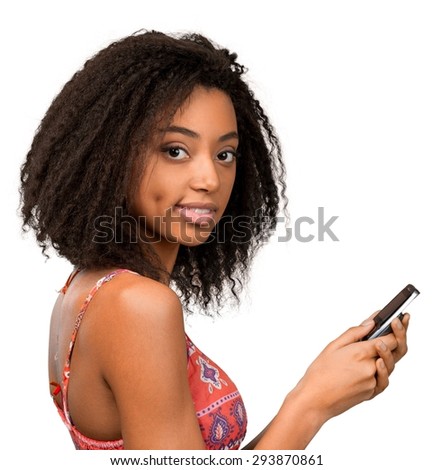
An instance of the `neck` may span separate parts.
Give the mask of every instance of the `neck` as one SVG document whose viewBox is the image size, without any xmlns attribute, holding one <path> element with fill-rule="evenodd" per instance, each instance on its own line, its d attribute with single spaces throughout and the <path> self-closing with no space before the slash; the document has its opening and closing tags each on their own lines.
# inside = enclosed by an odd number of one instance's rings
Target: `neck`
<svg viewBox="0 0 433 470">
<path fill-rule="evenodd" d="M 166 270 L 167 274 L 167 279 L 163 280 L 168 284 L 170 276 L 173 270 L 175 264 L 179 249 L 180 245 L 177 243 L 173 243 L 165 240 L 153 244 L 152 246 L 162 263 Z"/>
</svg>

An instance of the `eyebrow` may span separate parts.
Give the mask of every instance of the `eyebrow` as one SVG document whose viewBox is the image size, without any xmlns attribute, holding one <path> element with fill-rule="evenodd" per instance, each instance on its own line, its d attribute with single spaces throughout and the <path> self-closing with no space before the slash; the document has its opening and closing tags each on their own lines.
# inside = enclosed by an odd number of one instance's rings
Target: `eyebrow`
<svg viewBox="0 0 433 470">
<path fill-rule="evenodd" d="M 190 129 L 180 126 L 168 126 L 168 127 L 160 131 L 164 133 L 171 132 L 179 133 L 192 138 L 199 138 L 200 134 Z M 224 142 L 226 141 L 234 138 L 239 140 L 239 136 L 237 132 L 236 131 L 232 131 L 225 134 L 219 137 L 218 140 L 220 142 Z"/>
</svg>

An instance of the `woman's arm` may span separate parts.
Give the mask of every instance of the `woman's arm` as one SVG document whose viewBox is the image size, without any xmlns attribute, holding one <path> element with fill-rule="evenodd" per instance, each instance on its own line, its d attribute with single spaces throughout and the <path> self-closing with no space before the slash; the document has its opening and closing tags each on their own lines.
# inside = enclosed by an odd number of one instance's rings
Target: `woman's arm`
<svg viewBox="0 0 433 470">
<path fill-rule="evenodd" d="M 102 375 L 114 395 L 125 449 L 204 449 L 205 447 L 197 419 L 187 377 L 187 359 L 182 309 L 177 295 L 166 286 L 146 278 L 126 274 L 117 280 L 118 287 L 113 296 L 108 296 L 100 307 L 103 319 L 97 326 L 98 339 L 95 351 Z M 406 352 L 406 331 L 404 327 L 400 330 L 393 324 L 393 334 L 375 340 L 360 342 L 361 338 L 371 329 L 371 325 L 352 328 L 328 345 L 312 364 L 295 388 L 288 394 L 276 416 L 262 433 L 245 448 L 266 449 L 303 449 L 328 419 L 381 392 L 388 384 L 388 376 L 397 360 Z M 404 318 L 404 326 L 407 327 L 408 318 Z"/>
<path fill-rule="evenodd" d="M 304 376 L 294 389 L 287 396 L 277 415 L 261 433 L 244 448 L 247 449 L 304 449 L 326 421 L 356 405 L 381 393 L 388 385 L 388 378 L 396 363 L 407 352 L 406 333 L 410 316 L 405 315 L 402 324 L 398 319 L 393 322 L 393 333 L 381 338 L 369 341 L 358 341 L 374 326 L 368 323 L 350 329 L 326 347 L 308 369 Z"/>
<path fill-rule="evenodd" d="M 106 307 L 111 311 L 105 317 L 104 325 L 100 325 L 101 346 L 98 352 L 98 359 L 103 377 L 113 393 L 120 420 L 120 425 L 125 449 L 205 449 L 189 387 L 187 372 L 187 356 L 182 309 L 177 295 L 166 286 L 146 278 L 125 274 L 118 282 L 117 293 L 112 298 L 108 298 Z"/>
</svg>

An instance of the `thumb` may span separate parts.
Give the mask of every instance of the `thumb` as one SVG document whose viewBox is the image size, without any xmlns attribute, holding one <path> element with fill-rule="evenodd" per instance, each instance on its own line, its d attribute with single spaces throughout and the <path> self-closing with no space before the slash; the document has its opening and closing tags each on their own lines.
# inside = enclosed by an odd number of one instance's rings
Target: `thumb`
<svg viewBox="0 0 433 470">
<path fill-rule="evenodd" d="M 335 347 L 339 348 L 359 341 L 371 331 L 375 324 L 374 319 L 370 318 L 366 320 L 360 325 L 350 328 L 332 342 Z"/>
</svg>

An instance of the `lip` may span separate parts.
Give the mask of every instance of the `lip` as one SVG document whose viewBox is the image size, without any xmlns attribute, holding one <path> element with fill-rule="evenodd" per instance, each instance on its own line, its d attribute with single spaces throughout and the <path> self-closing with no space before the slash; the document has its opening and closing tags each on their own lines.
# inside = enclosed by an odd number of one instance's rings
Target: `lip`
<svg viewBox="0 0 433 470">
<path fill-rule="evenodd" d="M 208 202 L 196 202 L 180 203 L 182 202 L 175 204 L 175 207 L 179 207 L 181 208 L 185 207 L 188 208 L 207 209 L 217 212 L 218 208 L 214 203 Z"/>
<path fill-rule="evenodd" d="M 175 205 L 174 208 L 185 221 L 196 225 L 208 227 L 214 225 L 215 221 L 215 217 L 217 209 L 216 205 L 212 203 L 196 202 L 191 202 L 187 203 L 180 203 Z M 199 209 L 201 211 L 209 211 L 207 212 L 196 212 L 195 209 Z"/>
</svg>

